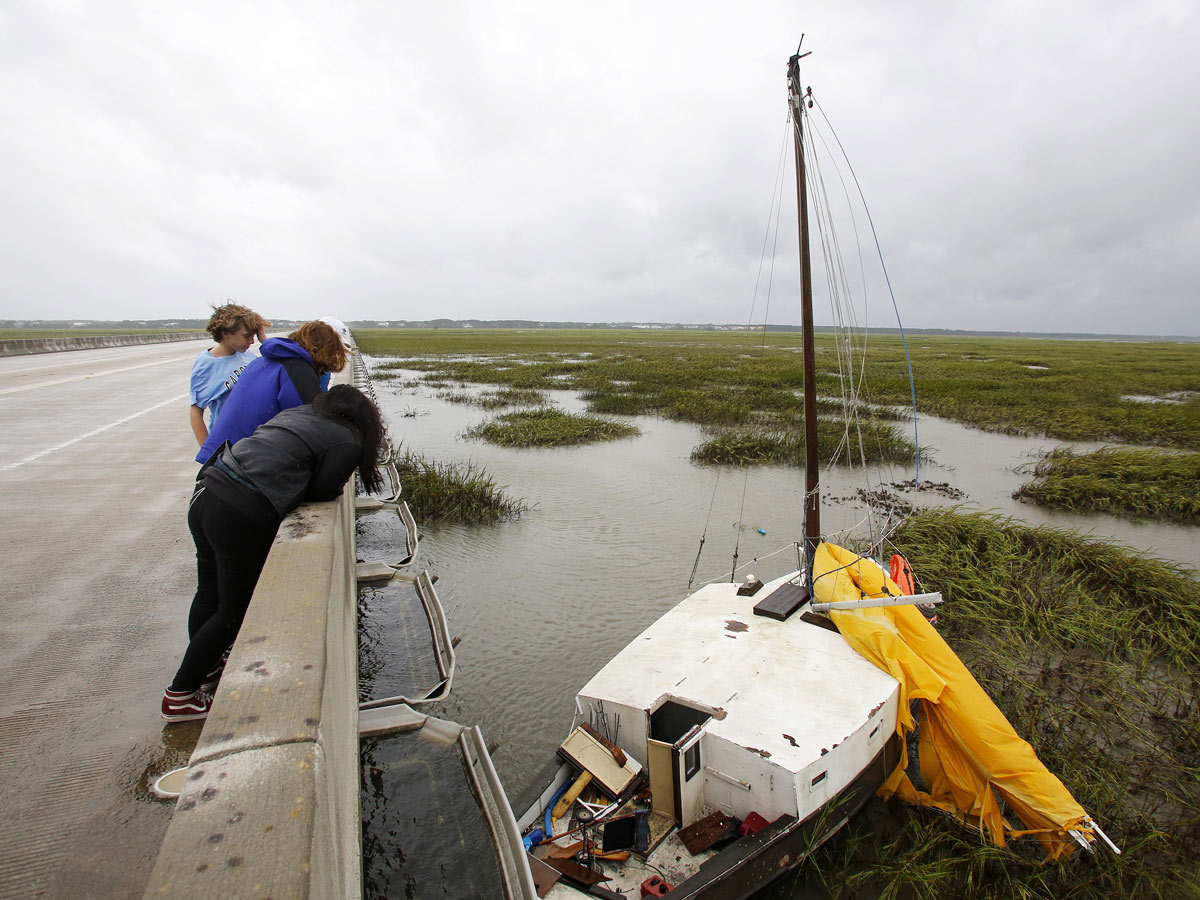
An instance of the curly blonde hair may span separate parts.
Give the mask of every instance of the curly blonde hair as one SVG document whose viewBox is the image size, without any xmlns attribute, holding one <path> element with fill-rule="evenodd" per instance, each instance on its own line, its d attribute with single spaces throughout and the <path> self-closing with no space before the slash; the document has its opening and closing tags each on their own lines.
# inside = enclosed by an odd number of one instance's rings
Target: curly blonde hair
<svg viewBox="0 0 1200 900">
<path fill-rule="evenodd" d="M 205 328 L 215 342 L 220 342 L 224 334 L 231 333 L 244 329 L 254 335 L 270 326 L 270 322 L 249 308 L 235 303 L 227 303 L 220 306 L 214 306 L 212 314 Z"/>
<path fill-rule="evenodd" d="M 341 338 L 333 328 L 324 322 L 318 321 L 309 321 L 290 334 L 289 338 L 297 343 L 310 354 L 319 375 L 328 372 L 340 372 L 345 366 L 347 357 Z"/>
</svg>

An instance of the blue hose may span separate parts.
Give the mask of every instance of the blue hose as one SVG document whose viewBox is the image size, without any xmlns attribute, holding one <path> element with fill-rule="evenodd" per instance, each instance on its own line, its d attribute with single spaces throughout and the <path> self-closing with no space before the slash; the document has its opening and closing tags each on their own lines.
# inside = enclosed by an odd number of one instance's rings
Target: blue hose
<svg viewBox="0 0 1200 900">
<path fill-rule="evenodd" d="M 546 840 L 550 840 L 553 836 L 551 818 L 552 820 L 552 812 L 556 804 L 571 786 L 572 780 L 568 778 L 548 803 L 545 811 L 543 827 Z"/>
</svg>

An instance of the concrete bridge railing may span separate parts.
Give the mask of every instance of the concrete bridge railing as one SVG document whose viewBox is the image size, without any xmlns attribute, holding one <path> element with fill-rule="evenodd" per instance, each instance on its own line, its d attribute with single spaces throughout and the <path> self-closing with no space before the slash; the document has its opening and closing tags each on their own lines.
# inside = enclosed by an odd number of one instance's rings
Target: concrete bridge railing
<svg viewBox="0 0 1200 900">
<path fill-rule="evenodd" d="M 142 344 L 196 340 L 208 337 L 204 332 L 185 332 L 67 337 L 54 338 L 0 340 L 0 357 L 45 353 L 72 350 L 93 349 Z"/>
<path fill-rule="evenodd" d="M 354 479 L 339 500 L 302 506 L 283 521 L 228 662 L 214 704 L 189 763 L 189 771 L 144 896 L 190 898 L 356 898 L 361 896 L 361 796 L 357 691 L 357 590 L 354 545 Z"/>
</svg>

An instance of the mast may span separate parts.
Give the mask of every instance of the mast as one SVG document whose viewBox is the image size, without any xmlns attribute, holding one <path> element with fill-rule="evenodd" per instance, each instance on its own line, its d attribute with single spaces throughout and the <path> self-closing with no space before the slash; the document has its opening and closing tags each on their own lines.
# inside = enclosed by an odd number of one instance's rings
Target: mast
<svg viewBox="0 0 1200 900">
<path fill-rule="evenodd" d="M 788 71 L 789 104 L 793 122 L 796 165 L 797 203 L 799 222 L 799 248 L 801 267 L 802 330 L 803 340 L 803 391 L 805 438 L 805 475 L 804 534 L 805 562 L 811 584 L 811 567 L 816 548 L 820 540 L 819 487 L 819 463 L 817 443 L 815 351 L 811 269 L 803 131 L 803 111 L 804 95 L 800 87 L 799 60 L 810 53 L 802 53 L 798 52 L 790 58 Z"/>
</svg>

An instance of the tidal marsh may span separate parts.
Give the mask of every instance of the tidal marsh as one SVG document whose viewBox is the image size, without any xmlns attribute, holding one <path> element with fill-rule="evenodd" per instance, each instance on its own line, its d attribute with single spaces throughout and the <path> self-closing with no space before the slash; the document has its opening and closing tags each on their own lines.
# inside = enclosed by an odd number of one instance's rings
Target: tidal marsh
<svg viewBox="0 0 1200 900">
<path fill-rule="evenodd" d="M 831 897 L 1058 898 L 1197 897 L 1195 859 L 1200 846 L 1200 586 L 1194 573 L 1115 546 L 960 510 L 914 512 L 892 540 L 910 557 L 924 588 L 944 592 L 939 629 L 1016 727 L 1126 854 L 1091 859 L 1078 852 L 1067 864 L 1042 865 L 1040 850 L 994 848 L 938 815 L 891 805 L 882 819 L 859 819 L 797 874 L 796 886 L 771 897 L 808 896 L 819 878 Z M 795 436 L 800 384 L 799 336 L 698 332 L 411 332 L 390 349 L 372 343 L 372 332 L 355 332 L 366 352 L 397 357 L 396 369 L 415 369 L 444 384 L 520 384 L 536 390 L 572 389 L 582 394 L 592 412 L 651 415 L 712 428 Z M 911 337 L 920 410 L 992 430 L 1093 440 L 1108 437 L 1186 448 L 1200 447 L 1200 420 L 1195 393 L 1200 351 L 1196 345 Z M 875 390 L 853 401 L 872 409 L 907 406 L 907 377 L 898 338 L 870 337 L 866 380 Z M 842 404 L 831 336 L 819 336 L 818 382 L 829 412 Z M 592 596 L 597 559 L 574 578 L 546 569 L 569 586 L 555 585 L 554 599 Z M 580 647 L 582 680 L 610 652 Z M 522 627 L 545 628 L 546 640 L 565 640 L 539 609 Z M 487 723 L 499 729 L 529 705 L 524 703 Z M 1154 396 L 1174 402 L 1148 404 L 1125 396 Z M 479 707 L 488 711 L 496 701 L 488 694 Z M 658 554 L 649 567 L 669 564 Z"/>
<path fill-rule="evenodd" d="M 430 382 L 486 384 L 538 390 L 569 389 L 580 391 L 594 413 L 655 415 L 712 427 L 794 428 L 802 384 L 800 338 L 798 333 L 574 329 L 570 330 L 387 330 L 355 329 L 364 353 L 397 359 L 378 367 L 382 376 L 388 367 L 422 371 Z M 1037 340 L 1013 337 L 915 336 L 909 339 L 918 409 L 979 428 L 1016 434 L 1042 434 L 1068 440 L 1104 440 L 1200 450 L 1200 343 Z M 818 394 L 837 407 L 862 404 L 873 408 L 912 409 L 904 347 L 896 335 L 870 335 L 854 349 L 854 371 L 862 359 L 866 392 L 853 397 L 844 392 L 838 362 L 847 358 L 846 344 L 825 333 L 816 335 Z"/>
<path fill-rule="evenodd" d="M 197 339 L 209 337 L 203 328 L 180 327 L 176 328 L 154 328 L 120 327 L 106 327 L 54 328 L 0 328 L 0 340 L 33 340 L 81 337 L 104 337 L 120 335 L 152 335 L 156 334 L 194 332 Z"/>
<path fill-rule="evenodd" d="M 1036 479 L 1025 484 L 1012 496 L 1050 508 L 1160 519 L 1189 524 L 1200 524 L 1200 452 L 1170 453 L 1151 450 L 1107 447 L 1091 453 L 1080 453 L 1067 448 L 1059 448 L 1049 453 L 1031 469 Z"/>
</svg>

